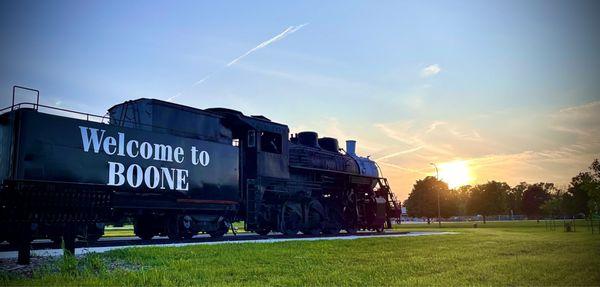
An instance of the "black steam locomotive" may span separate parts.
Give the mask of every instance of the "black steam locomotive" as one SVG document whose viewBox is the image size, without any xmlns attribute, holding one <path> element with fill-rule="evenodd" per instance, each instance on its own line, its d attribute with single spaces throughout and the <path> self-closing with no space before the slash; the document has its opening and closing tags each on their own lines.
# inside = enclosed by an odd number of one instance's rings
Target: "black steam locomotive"
<svg viewBox="0 0 600 287">
<path fill-rule="evenodd" d="M 288 127 L 262 116 L 247 116 L 238 111 L 220 108 L 199 109 L 153 99 L 139 99 L 115 105 L 102 117 L 40 105 L 39 100 L 35 103 L 14 104 L 14 89 L 13 104 L 0 114 L 0 240 L 7 240 L 26 249 L 33 238 L 65 239 L 65 246 L 76 238 L 92 241 L 103 235 L 104 225 L 133 221 L 136 235 L 146 240 L 158 235 L 178 239 L 191 237 L 201 231 L 216 237 L 224 235 L 235 221 L 244 221 L 245 229 L 263 235 L 272 231 L 287 234 L 337 234 L 342 230 L 351 233 L 361 230 L 384 230 L 397 210 L 387 179 L 380 177 L 375 161 L 355 155 L 355 141 L 348 141 L 345 152 L 339 148 L 337 139 L 318 136 L 316 132 L 301 132 L 290 137 Z"/>
</svg>

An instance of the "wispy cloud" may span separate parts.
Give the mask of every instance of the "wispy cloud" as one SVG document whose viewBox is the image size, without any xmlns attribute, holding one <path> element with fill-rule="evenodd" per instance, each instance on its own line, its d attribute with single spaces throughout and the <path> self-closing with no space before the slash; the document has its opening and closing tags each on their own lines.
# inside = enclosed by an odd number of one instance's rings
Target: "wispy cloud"
<svg viewBox="0 0 600 287">
<path fill-rule="evenodd" d="M 432 123 L 431 123 L 428 128 L 425 132 L 427 134 L 428 134 L 435 130 L 438 126 L 447 124 L 446 122 L 440 121 L 436 121 Z"/>
<path fill-rule="evenodd" d="M 287 27 L 284 31 L 259 44 L 258 45 L 239 56 L 229 62 L 222 67 L 208 74 L 199 80 L 192 84 L 192 87 L 198 86 L 206 81 L 214 75 L 218 73 L 227 68 L 232 66 L 251 54 L 276 42 L 281 40 L 308 25 L 310 23 L 305 23 L 300 25 L 292 26 Z M 175 95 L 167 99 L 167 101 L 172 101 L 183 94 L 183 92 L 180 92 Z"/>
<path fill-rule="evenodd" d="M 600 101 L 595 101 L 582 105 L 569 107 L 561 109 L 557 112 L 552 114 L 548 117 L 549 128 L 552 130 L 567 133 L 581 137 L 580 140 L 588 142 L 600 139 Z"/>
<path fill-rule="evenodd" d="M 438 64 L 433 64 L 426 67 L 421 70 L 421 77 L 423 77 L 424 78 L 433 76 L 441 72 L 442 70 Z"/>
<path fill-rule="evenodd" d="M 532 182 L 543 181 L 554 182 L 559 185 L 568 183 L 573 175 L 586 168 L 592 160 L 600 155 L 600 100 L 555 110 L 535 113 L 525 113 L 521 110 L 505 110 L 489 113 L 484 117 L 478 117 L 460 121 L 449 119 L 428 120 L 410 119 L 395 122 L 379 123 L 374 126 L 379 132 L 379 139 L 383 146 L 376 159 L 385 172 L 393 174 L 392 183 L 396 186 L 394 190 L 403 196 L 408 194 L 414 181 L 422 177 L 424 173 L 431 174 L 429 167 L 430 162 L 442 163 L 460 160 L 467 162 L 477 184 L 491 179 L 505 181 L 512 185 L 522 181 Z"/>
</svg>

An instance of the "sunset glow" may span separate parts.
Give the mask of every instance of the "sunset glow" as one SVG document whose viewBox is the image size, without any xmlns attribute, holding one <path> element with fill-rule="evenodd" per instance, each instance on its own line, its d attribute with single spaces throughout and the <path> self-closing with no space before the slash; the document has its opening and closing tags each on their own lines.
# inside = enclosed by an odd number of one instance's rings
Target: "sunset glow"
<svg viewBox="0 0 600 287">
<path fill-rule="evenodd" d="M 455 188 L 460 186 L 469 184 L 473 179 L 468 163 L 465 161 L 453 161 L 451 162 L 443 163 L 438 165 L 439 171 L 439 178 L 448 184 L 449 188 Z"/>
</svg>

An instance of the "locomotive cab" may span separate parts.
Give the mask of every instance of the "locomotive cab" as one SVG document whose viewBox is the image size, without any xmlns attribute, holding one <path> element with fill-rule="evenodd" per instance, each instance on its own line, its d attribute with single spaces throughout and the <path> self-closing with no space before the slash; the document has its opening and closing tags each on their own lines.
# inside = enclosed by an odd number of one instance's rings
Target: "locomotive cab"
<svg viewBox="0 0 600 287">
<path fill-rule="evenodd" d="M 265 234 L 277 228 L 265 218 L 273 216 L 271 210 L 272 204 L 276 201 L 289 196 L 289 189 L 288 184 L 290 176 L 288 164 L 289 158 L 289 143 L 287 139 L 289 130 L 286 125 L 273 122 L 262 116 L 246 116 L 237 111 L 223 108 L 214 108 L 206 110 L 225 117 L 225 123 L 233 132 L 233 137 L 240 147 L 240 188 L 242 203 L 239 217 L 244 219 L 245 230 L 254 231 L 261 234 Z"/>
</svg>

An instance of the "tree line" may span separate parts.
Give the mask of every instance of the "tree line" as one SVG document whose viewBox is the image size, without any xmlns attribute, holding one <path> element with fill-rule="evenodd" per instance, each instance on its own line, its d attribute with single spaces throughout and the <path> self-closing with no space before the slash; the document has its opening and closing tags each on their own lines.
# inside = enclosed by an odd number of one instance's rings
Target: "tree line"
<svg viewBox="0 0 600 287">
<path fill-rule="evenodd" d="M 468 216 L 481 215 L 485 223 L 487 217 L 493 215 L 524 215 L 531 219 L 538 219 L 545 216 L 584 216 L 588 218 L 595 214 L 600 214 L 600 161 L 596 158 L 587 170 L 581 172 L 573 178 L 568 186 L 562 188 L 548 182 L 530 183 L 522 182 L 512 187 L 505 182 L 491 181 L 484 184 L 462 186 L 454 189 L 449 189 L 446 183 L 431 176 L 416 181 L 408 198 L 403 203 L 407 210 L 408 216 L 415 217 L 425 217 L 430 221 L 438 216 L 438 190 L 439 192 L 439 202 L 442 218 L 448 218 L 454 216 Z"/>
</svg>

